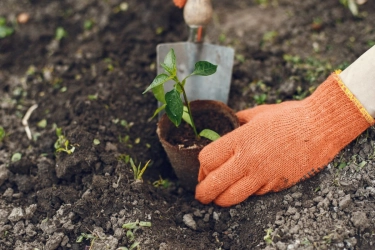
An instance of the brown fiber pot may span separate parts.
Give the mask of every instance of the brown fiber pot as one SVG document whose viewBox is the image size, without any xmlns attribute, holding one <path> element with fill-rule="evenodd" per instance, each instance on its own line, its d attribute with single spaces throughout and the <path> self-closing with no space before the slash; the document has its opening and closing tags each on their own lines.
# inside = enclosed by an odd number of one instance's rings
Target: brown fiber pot
<svg viewBox="0 0 375 250">
<path fill-rule="evenodd" d="M 182 122 L 178 128 L 169 120 L 166 114 L 164 114 L 158 123 L 157 132 L 159 139 L 166 152 L 170 162 L 182 186 L 187 190 L 194 191 L 198 182 L 197 179 L 200 164 L 198 158 L 199 153 L 205 145 L 201 145 L 206 140 L 206 145 L 210 142 L 206 139 L 202 138 L 199 142 L 195 143 L 191 146 L 187 146 L 172 140 L 171 137 L 177 133 L 183 133 L 187 131 L 191 132 L 193 134 L 191 127 L 184 122 Z M 235 112 L 222 102 L 209 100 L 197 100 L 191 102 L 190 105 L 195 123 L 197 127 L 198 133 L 205 128 L 213 129 L 222 136 L 223 135 L 240 126 Z M 215 117 L 215 119 L 206 119 L 208 116 Z M 201 118 L 204 120 L 200 122 Z M 224 124 L 226 128 L 224 129 Z"/>
</svg>

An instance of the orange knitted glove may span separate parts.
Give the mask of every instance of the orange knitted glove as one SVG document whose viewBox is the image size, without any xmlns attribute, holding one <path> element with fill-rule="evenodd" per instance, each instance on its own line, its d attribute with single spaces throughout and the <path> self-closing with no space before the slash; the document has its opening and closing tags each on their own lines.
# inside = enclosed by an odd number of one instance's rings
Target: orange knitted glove
<svg viewBox="0 0 375 250">
<path fill-rule="evenodd" d="M 180 8 L 184 7 L 185 4 L 187 0 L 173 0 L 173 1 L 175 5 L 176 6 Z"/>
<path fill-rule="evenodd" d="M 271 191 L 276 192 L 284 189 L 312 176 L 324 168 L 335 156 L 342 149 L 370 126 L 374 124 L 374 120 L 345 86 L 337 74 L 333 73 L 325 82 L 320 85 L 312 95 L 301 101 L 290 101 L 279 104 L 269 105 L 264 105 L 251 109 L 238 112 L 238 116 L 244 125 L 205 147 L 200 153 L 199 158 L 201 164 L 198 179 L 199 183 L 196 189 L 196 199 L 206 204 L 212 201 L 221 206 L 230 206 L 243 201 L 252 194 L 261 195 Z"/>
</svg>

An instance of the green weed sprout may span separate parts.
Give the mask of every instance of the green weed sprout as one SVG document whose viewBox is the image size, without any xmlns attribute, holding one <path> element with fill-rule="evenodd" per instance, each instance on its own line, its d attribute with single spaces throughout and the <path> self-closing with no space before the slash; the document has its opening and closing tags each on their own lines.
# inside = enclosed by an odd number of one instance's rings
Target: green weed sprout
<svg viewBox="0 0 375 250">
<path fill-rule="evenodd" d="M 56 128 L 56 134 L 58 138 L 55 143 L 54 146 L 56 153 L 60 152 L 64 152 L 70 155 L 71 154 L 75 151 L 75 147 L 71 145 L 70 144 L 70 143 L 62 133 L 62 129 L 60 128 Z"/>
<path fill-rule="evenodd" d="M 149 165 L 151 161 L 152 160 L 147 161 L 147 162 L 141 169 L 141 162 L 137 167 L 134 163 L 133 159 L 131 158 L 130 157 L 129 161 L 131 165 L 133 172 L 135 181 L 142 181 L 142 177 L 144 173 Z"/>
<path fill-rule="evenodd" d="M 267 245 L 272 244 L 273 242 L 271 234 L 273 231 L 270 227 L 269 229 L 265 230 L 266 234 L 264 237 L 264 241 L 265 241 Z"/>
<path fill-rule="evenodd" d="M 215 140 L 220 137 L 216 132 L 208 129 L 203 130 L 198 134 L 193 118 L 188 99 L 186 94 L 185 87 L 186 80 L 190 77 L 195 75 L 204 76 L 208 76 L 214 74 L 218 66 L 206 61 L 200 61 L 195 64 L 195 67 L 193 72 L 180 81 L 177 75 L 177 69 L 176 56 L 173 49 L 171 49 L 166 56 L 163 63 L 161 65 L 165 71 L 165 73 L 159 74 L 147 88 L 143 93 L 144 94 L 151 89 L 155 97 L 162 105 L 154 113 L 153 118 L 164 109 L 168 117 L 174 125 L 178 127 L 182 119 L 189 124 L 194 131 L 196 138 L 199 140 L 201 136 L 211 140 Z M 164 90 L 164 84 L 171 80 L 175 82 L 172 90 L 166 93 Z M 181 93 L 183 97 L 183 101 L 181 97 Z"/>
<path fill-rule="evenodd" d="M 90 248 L 89 248 L 90 250 L 93 246 L 96 239 L 97 239 L 99 238 L 95 235 L 91 234 L 81 233 L 81 235 L 76 239 L 76 243 L 82 243 L 83 240 L 89 240 L 90 242 Z"/>
<path fill-rule="evenodd" d="M 7 20 L 3 17 L 0 17 L 0 39 L 7 37 L 13 34 L 14 30 L 12 27 L 7 26 L 6 21 Z"/>
<path fill-rule="evenodd" d="M 134 235 L 137 230 L 142 227 L 151 227 L 151 222 L 143 221 L 139 221 L 138 218 L 135 222 L 131 222 L 123 224 L 122 227 L 123 228 L 126 230 L 127 230 L 126 235 L 129 241 L 134 243 L 128 248 L 124 247 L 120 247 L 121 250 L 131 250 L 137 248 L 137 250 L 140 243 L 140 242 L 135 241 L 135 237 Z"/>
<path fill-rule="evenodd" d="M 169 180 L 165 179 L 164 179 L 160 176 L 159 175 L 159 180 L 157 180 L 153 182 L 153 186 L 157 188 L 159 187 L 168 188 L 171 184 Z"/>
<path fill-rule="evenodd" d="M 6 133 L 3 127 L 1 125 L 0 127 L 0 142 L 2 142 L 2 140 L 6 137 Z"/>
</svg>

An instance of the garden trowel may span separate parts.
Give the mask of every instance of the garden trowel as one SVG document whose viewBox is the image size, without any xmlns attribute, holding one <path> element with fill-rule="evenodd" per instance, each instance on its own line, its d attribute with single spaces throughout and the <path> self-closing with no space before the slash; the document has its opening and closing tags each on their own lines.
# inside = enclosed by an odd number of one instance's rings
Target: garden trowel
<svg viewBox="0 0 375 250">
<path fill-rule="evenodd" d="M 160 66 L 170 49 L 174 49 L 177 60 L 177 64 L 178 76 L 182 79 L 194 71 L 195 63 L 199 61 L 207 61 L 213 64 L 218 65 L 216 73 L 212 75 L 204 77 L 199 77 L 193 76 L 187 79 L 185 88 L 189 101 L 200 99 L 223 101 L 223 103 L 227 103 L 229 94 L 234 56 L 234 49 L 232 48 L 205 43 L 203 41 L 205 27 L 211 19 L 213 10 L 212 9 L 211 0 L 188 0 L 184 8 L 184 19 L 190 30 L 189 38 L 187 42 L 170 43 L 160 44 L 157 47 L 157 73 L 160 74 L 165 70 Z M 165 84 L 165 92 L 170 91 L 173 87 L 173 83 L 169 82 Z"/>
</svg>

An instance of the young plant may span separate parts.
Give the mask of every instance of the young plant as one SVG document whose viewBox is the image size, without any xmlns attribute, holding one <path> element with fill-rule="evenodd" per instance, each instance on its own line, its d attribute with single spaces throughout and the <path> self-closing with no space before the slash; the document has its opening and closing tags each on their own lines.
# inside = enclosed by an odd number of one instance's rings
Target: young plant
<svg viewBox="0 0 375 250">
<path fill-rule="evenodd" d="M 0 39 L 7 37 L 13 34 L 14 30 L 12 27 L 7 26 L 6 21 L 7 20 L 3 17 L 0 17 Z"/>
<path fill-rule="evenodd" d="M 6 133 L 3 127 L 1 125 L 0 127 L 0 142 L 2 142 L 2 140 L 6 137 Z"/>
<path fill-rule="evenodd" d="M 58 138 L 55 143 L 54 146 L 57 154 L 59 152 L 64 152 L 68 154 L 72 154 L 75 150 L 75 147 L 71 145 L 69 141 L 62 133 L 62 129 L 60 128 L 56 128 L 56 134 Z"/>
<path fill-rule="evenodd" d="M 174 125 L 178 127 L 183 119 L 191 126 L 198 141 L 200 136 L 205 137 L 211 140 L 214 140 L 220 137 L 217 133 L 208 129 L 204 129 L 198 134 L 194 121 L 190 106 L 185 89 L 186 80 L 190 77 L 195 75 L 204 76 L 208 76 L 214 74 L 218 66 L 206 61 L 200 61 L 195 64 L 194 71 L 183 79 L 181 82 L 177 75 L 177 69 L 176 56 L 173 49 L 171 49 L 166 56 L 163 63 L 161 65 L 164 69 L 166 73 L 159 74 L 142 94 L 144 94 L 151 89 L 155 97 L 163 105 L 154 112 L 154 117 L 164 109 L 168 117 Z M 165 93 L 164 88 L 164 84 L 171 80 L 175 82 L 171 91 Z M 181 94 L 183 98 L 182 101 Z"/>
<path fill-rule="evenodd" d="M 151 222 L 143 221 L 139 221 L 138 218 L 135 222 L 131 222 L 123 224 L 122 227 L 123 228 L 126 230 L 126 235 L 128 239 L 129 242 L 133 242 L 133 243 L 129 248 L 123 247 L 119 248 L 122 250 L 126 250 L 139 249 L 139 246 L 140 242 L 136 241 L 135 240 L 135 235 L 134 235 L 137 230 L 143 227 L 143 228 L 148 227 L 148 228 L 152 226 Z"/>
<path fill-rule="evenodd" d="M 141 162 L 137 167 L 134 163 L 134 162 L 132 158 L 129 159 L 133 172 L 135 181 L 142 181 L 142 177 L 144 173 L 149 165 L 151 161 L 152 160 L 147 161 L 145 165 L 141 168 Z"/>
<path fill-rule="evenodd" d="M 266 234 L 263 238 L 267 245 L 269 245 L 273 243 L 272 235 L 270 234 L 274 231 L 270 228 L 265 230 Z"/>
<path fill-rule="evenodd" d="M 76 243 L 82 243 L 83 240 L 87 240 L 90 241 L 90 246 L 88 248 L 89 250 L 93 248 L 95 240 L 97 240 L 99 237 L 93 234 L 80 233 L 82 234 L 76 239 Z M 84 248 L 87 249 L 87 248 L 88 247 Z"/>
</svg>

